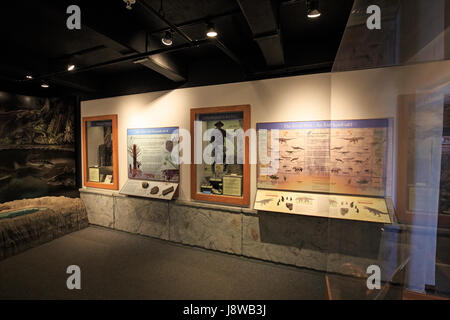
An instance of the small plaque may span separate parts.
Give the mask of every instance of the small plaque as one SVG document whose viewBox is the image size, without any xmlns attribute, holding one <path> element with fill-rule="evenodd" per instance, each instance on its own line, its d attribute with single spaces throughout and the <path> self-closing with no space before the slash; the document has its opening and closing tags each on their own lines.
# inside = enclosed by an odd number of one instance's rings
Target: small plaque
<svg viewBox="0 0 450 320">
<path fill-rule="evenodd" d="M 90 167 L 89 170 L 89 181 L 94 182 L 100 182 L 100 171 L 98 167 Z"/>
<path fill-rule="evenodd" d="M 242 176 L 238 176 L 231 175 L 229 176 L 223 176 L 223 195 L 235 196 L 240 197 L 242 196 Z"/>
</svg>

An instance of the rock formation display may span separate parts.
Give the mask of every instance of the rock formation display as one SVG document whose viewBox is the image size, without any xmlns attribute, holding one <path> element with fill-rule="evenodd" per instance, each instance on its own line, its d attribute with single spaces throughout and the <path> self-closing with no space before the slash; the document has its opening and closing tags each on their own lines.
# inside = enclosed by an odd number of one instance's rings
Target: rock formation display
<svg viewBox="0 0 450 320">
<path fill-rule="evenodd" d="M 69 233 L 82 229 L 88 226 L 87 212 L 83 203 L 80 198 L 54 197 L 45 197 L 41 198 L 18 200 L 6 203 L 0 205 L 0 217 L 4 214 L 13 212 L 17 210 L 29 208 L 38 208 L 42 210 L 32 213 L 18 216 L 11 218 L 0 219 L 0 260 L 57 238 Z"/>
</svg>

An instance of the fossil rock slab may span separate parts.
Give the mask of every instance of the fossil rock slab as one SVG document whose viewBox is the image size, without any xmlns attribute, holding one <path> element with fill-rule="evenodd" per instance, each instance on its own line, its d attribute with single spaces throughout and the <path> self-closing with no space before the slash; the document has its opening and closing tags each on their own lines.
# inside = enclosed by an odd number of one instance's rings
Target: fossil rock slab
<svg viewBox="0 0 450 320">
<path fill-rule="evenodd" d="M 169 239 L 169 225 L 168 202 L 163 200 L 153 200 L 130 197 L 119 197 L 115 197 L 115 229 L 162 239 L 167 240 Z"/>
<path fill-rule="evenodd" d="M 169 207 L 170 223 L 170 240 L 186 244 L 198 246 L 205 248 L 237 254 L 241 254 L 241 245 L 242 241 L 241 232 L 241 214 L 229 211 L 224 211 L 170 203 Z"/>
<path fill-rule="evenodd" d="M 243 255 L 260 259 L 325 271 L 327 267 L 327 234 L 328 226 L 327 219 L 314 217 L 302 216 L 283 215 L 266 212 L 261 212 L 257 215 L 243 215 Z"/>
<path fill-rule="evenodd" d="M 81 200 L 77 198 L 57 197 L 44 197 L 41 198 L 18 200 L 3 204 L 2 207 L 8 209 L 0 211 L 0 215 L 11 211 L 29 208 L 39 208 L 40 210 L 33 213 L 0 220 L 0 259 L 13 255 L 30 248 L 34 247 L 62 236 L 68 233 L 82 229 L 88 226 L 87 212 Z"/>
<path fill-rule="evenodd" d="M 88 215 L 89 223 L 106 227 L 114 228 L 114 197 L 111 195 L 106 195 L 93 193 L 83 192 L 80 195 L 80 196 L 86 207 Z"/>
</svg>

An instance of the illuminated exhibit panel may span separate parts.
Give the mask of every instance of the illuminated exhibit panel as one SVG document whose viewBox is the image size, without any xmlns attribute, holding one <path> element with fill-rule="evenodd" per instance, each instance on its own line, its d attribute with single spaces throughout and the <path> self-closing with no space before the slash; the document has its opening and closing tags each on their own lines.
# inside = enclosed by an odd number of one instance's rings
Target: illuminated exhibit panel
<svg viewBox="0 0 450 320">
<path fill-rule="evenodd" d="M 258 188 L 290 190 L 378 196 L 385 196 L 388 155 L 388 146 L 391 142 L 390 119 L 371 119 L 369 120 L 350 120 L 328 121 L 261 123 L 257 124 L 259 146 L 258 177 Z"/>
<path fill-rule="evenodd" d="M 257 184 L 258 188 L 254 208 L 260 210 L 343 219 L 385 223 L 391 223 L 393 220 L 386 204 L 386 187 L 390 158 L 389 151 L 392 147 L 392 124 L 390 119 L 366 119 L 362 120 L 334 120 L 299 122 L 257 123 L 258 141 L 258 149 Z"/>
<path fill-rule="evenodd" d="M 137 196 L 170 200 L 177 195 L 180 174 L 179 157 L 179 140 L 178 127 L 166 127 L 164 128 L 156 128 L 128 129 L 127 141 L 128 175 L 129 179 L 120 192 L 123 194 Z"/>
<path fill-rule="evenodd" d="M 128 150 L 128 179 L 134 179 L 168 181 L 179 182 L 178 143 L 178 127 L 170 127 L 166 128 L 129 129 L 128 130 L 127 144 Z"/>
<path fill-rule="evenodd" d="M 381 198 L 340 195 L 336 195 L 296 192 L 272 190 L 265 190 L 259 189 L 257 193 L 254 206 L 254 209 L 258 210 L 276 212 L 314 216 L 332 218 L 383 223 L 391 223 L 393 220 L 392 206 L 387 206 L 385 199 Z"/>
</svg>

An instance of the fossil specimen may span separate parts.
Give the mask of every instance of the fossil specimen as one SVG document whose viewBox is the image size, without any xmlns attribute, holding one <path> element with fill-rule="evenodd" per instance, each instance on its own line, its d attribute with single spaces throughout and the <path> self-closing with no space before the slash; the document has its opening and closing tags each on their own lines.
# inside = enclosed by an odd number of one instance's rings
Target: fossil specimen
<svg viewBox="0 0 450 320">
<path fill-rule="evenodd" d="M 159 192 L 159 188 L 160 187 L 156 186 L 152 188 L 150 192 L 152 194 L 157 194 Z"/>
<path fill-rule="evenodd" d="M 162 195 L 164 196 L 174 191 L 174 187 L 172 186 L 162 191 Z"/>
</svg>

